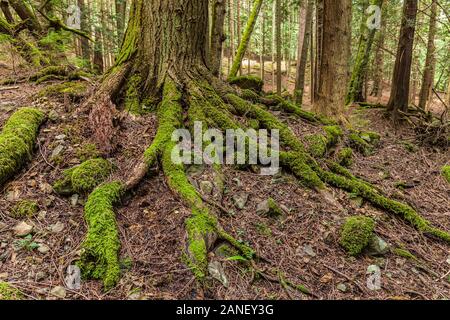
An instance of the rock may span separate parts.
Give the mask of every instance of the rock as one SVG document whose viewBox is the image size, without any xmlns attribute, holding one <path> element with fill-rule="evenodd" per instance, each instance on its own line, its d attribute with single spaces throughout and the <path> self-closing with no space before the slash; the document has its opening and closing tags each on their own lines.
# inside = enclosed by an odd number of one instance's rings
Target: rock
<svg viewBox="0 0 450 320">
<path fill-rule="evenodd" d="M 72 290 L 80 290 L 81 288 L 81 271 L 79 267 L 75 265 L 69 265 L 67 269 L 67 275 L 65 278 L 65 282 L 68 288 Z"/>
<path fill-rule="evenodd" d="M 67 138 L 68 137 L 64 134 L 60 135 L 59 135 L 54 138 L 57 140 L 63 140 Z"/>
<path fill-rule="evenodd" d="M 278 205 L 272 198 L 271 198 L 259 203 L 257 207 L 256 212 L 257 214 L 262 215 L 272 216 L 274 217 L 283 215 L 283 211 Z"/>
<path fill-rule="evenodd" d="M 332 273 L 328 273 L 324 275 L 320 280 L 321 283 L 328 283 L 332 281 L 333 279 L 334 278 Z"/>
<path fill-rule="evenodd" d="M 25 222 L 21 222 L 17 224 L 13 229 L 15 235 L 20 237 L 24 237 L 30 234 L 33 230 L 33 226 L 30 225 Z"/>
<path fill-rule="evenodd" d="M 390 247 L 388 243 L 378 236 L 377 237 L 376 235 L 371 238 L 368 246 L 366 250 L 369 255 L 375 256 L 379 256 L 384 255 L 389 252 Z"/>
<path fill-rule="evenodd" d="M 312 257 L 316 257 L 317 254 L 314 251 L 311 245 L 307 244 L 308 245 L 305 245 L 303 249 L 304 253 L 305 253 L 310 256 Z"/>
<path fill-rule="evenodd" d="M 337 285 L 337 290 L 338 290 L 344 293 L 347 292 L 347 286 L 345 284 L 341 283 Z"/>
<path fill-rule="evenodd" d="M 64 147 L 63 145 L 59 145 L 54 149 L 53 150 L 51 156 L 51 158 L 55 158 L 62 154 L 63 150 L 64 152 Z"/>
<path fill-rule="evenodd" d="M 232 181 L 236 183 L 237 187 L 240 187 L 238 188 L 242 187 L 242 184 L 240 179 L 238 178 L 233 178 Z"/>
<path fill-rule="evenodd" d="M 211 195 L 214 187 L 212 182 L 208 181 L 202 181 L 199 183 L 200 191 L 205 195 Z"/>
<path fill-rule="evenodd" d="M 35 278 L 37 282 L 43 281 L 47 276 L 48 275 L 44 272 L 42 271 L 38 271 L 40 272 L 37 272 Z"/>
<path fill-rule="evenodd" d="M 241 210 L 244 209 L 248 201 L 249 195 L 246 193 L 240 193 L 235 195 L 234 195 L 232 199 L 236 207 Z"/>
<path fill-rule="evenodd" d="M 53 233 L 59 233 L 63 231 L 65 227 L 64 223 L 58 222 L 57 223 L 50 226 L 50 231 Z"/>
<path fill-rule="evenodd" d="M 48 114 L 48 119 L 53 122 L 56 122 L 57 121 L 59 117 L 58 113 L 54 110 L 51 110 Z"/>
<path fill-rule="evenodd" d="M 40 244 L 37 250 L 41 253 L 44 254 L 48 253 L 50 250 L 50 249 L 47 245 L 43 244 Z"/>
<path fill-rule="evenodd" d="M 50 294 L 58 298 L 63 299 L 66 297 L 66 290 L 65 288 L 61 286 L 56 286 L 58 287 L 54 287 L 50 292 Z"/>
<path fill-rule="evenodd" d="M 47 215 L 47 211 L 40 211 L 37 216 L 38 220 L 45 220 L 45 219 Z"/>
<path fill-rule="evenodd" d="M 224 287 L 228 288 L 229 284 L 228 280 L 226 276 L 223 268 L 219 261 L 213 261 L 209 263 L 208 267 L 208 271 L 211 276 L 215 279 L 221 282 L 224 286 Z"/>
<path fill-rule="evenodd" d="M 73 194 L 75 195 L 72 195 L 70 200 L 71 202 L 71 206 L 73 207 L 77 206 L 79 198 L 79 195 L 77 194 Z"/>
</svg>

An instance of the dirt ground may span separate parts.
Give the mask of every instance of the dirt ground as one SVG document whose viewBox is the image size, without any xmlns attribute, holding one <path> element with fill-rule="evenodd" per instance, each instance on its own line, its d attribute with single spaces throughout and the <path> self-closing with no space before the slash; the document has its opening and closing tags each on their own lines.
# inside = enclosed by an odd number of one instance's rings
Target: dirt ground
<svg viewBox="0 0 450 320">
<path fill-rule="evenodd" d="M 450 299 L 450 245 L 422 235 L 403 221 L 379 210 L 341 190 L 330 188 L 339 205 L 332 206 L 320 195 L 300 185 L 292 176 L 285 173 L 269 177 L 225 167 L 225 194 L 221 203 L 228 213 L 219 215 L 220 223 L 226 231 L 253 248 L 269 261 L 258 264 L 269 271 L 282 272 L 289 281 L 306 286 L 315 297 L 305 295 L 264 279 L 256 279 L 245 263 L 225 259 L 211 252 L 210 258 L 221 262 L 229 282 L 228 288 L 212 278 L 208 280 L 206 290 L 201 293 L 191 272 L 182 262 L 182 253 L 185 246 L 185 221 L 191 214 L 178 197 L 171 192 L 161 174 L 153 174 L 126 198 L 117 210 L 117 219 L 121 240 L 124 269 L 119 285 L 109 292 L 103 292 L 99 281 L 83 281 L 80 291 L 66 289 L 68 299 L 265 299 Z M 90 131 L 85 124 L 88 114 L 77 112 L 79 105 L 64 99 L 37 98 L 36 93 L 44 87 L 21 82 L 0 91 L 0 124 L 4 123 L 14 110 L 22 106 L 36 106 L 54 114 L 53 120 L 45 123 L 40 131 L 37 149 L 31 163 L 0 191 L 0 281 L 9 282 L 21 290 L 28 299 L 56 299 L 49 292 L 57 286 L 63 286 L 67 267 L 77 260 L 86 229 L 83 213 L 84 197 L 77 200 L 57 196 L 50 187 L 65 169 L 80 163 L 80 151 L 89 143 Z M 394 128 L 383 116 L 383 110 L 353 108 L 351 122 L 356 127 L 376 131 L 382 135 L 381 144 L 376 153 L 367 157 L 357 155 L 352 170 L 358 176 L 373 183 L 386 194 L 411 205 L 436 226 L 450 231 L 450 185 L 440 176 L 440 169 L 450 161 L 450 151 L 415 146 L 414 152 L 407 149 L 405 142 L 414 143 L 414 134 L 409 128 Z M 357 214 L 373 217 L 377 222 L 376 233 L 393 248 L 402 247 L 417 256 L 417 261 L 400 257 L 391 252 L 378 258 L 367 255 L 350 258 L 338 244 L 339 230 L 345 218 Z M 150 114 L 140 118 L 126 117 L 116 138 L 118 147 L 111 160 L 115 167 L 113 178 L 126 175 L 155 136 L 156 118 Z M 41 211 L 27 222 L 35 227 L 33 242 L 49 247 L 46 253 L 18 247 L 12 228 L 19 222 L 9 216 L 10 209 L 20 199 L 36 200 Z M 274 219 L 256 214 L 257 204 L 271 196 L 288 212 L 282 218 Z M 290 116 L 280 115 L 300 138 L 318 129 Z M 367 268 L 377 264 L 381 269 L 381 290 L 373 291 L 367 287 Z M 209 168 L 194 169 L 191 178 L 197 184 L 210 176 Z M 57 162 L 50 160 L 56 144 L 64 147 Z M 242 210 L 236 209 L 234 197 L 249 198 Z M 0 78 L 11 76 L 12 68 L 0 65 Z M 407 189 L 398 189 L 398 182 L 407 182 Z"/>
</svg>

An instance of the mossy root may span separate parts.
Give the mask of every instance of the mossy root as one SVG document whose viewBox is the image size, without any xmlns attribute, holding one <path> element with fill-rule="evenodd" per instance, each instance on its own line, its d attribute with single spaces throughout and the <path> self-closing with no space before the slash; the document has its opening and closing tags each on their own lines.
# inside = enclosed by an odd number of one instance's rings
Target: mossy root
<svg viewBox="0 0 450 320">
<path fill-rule="evenodd" d="M 24 164 L 31 159 L 36 138 L 37 138 L 38 130 L 45 117 L 43 112 L 39 110 L 31 108 L 21 108 L 10 117 L 4 126 L 0 134 L 0 187 L 17 172 L 21 169 Z"/>
</svg>

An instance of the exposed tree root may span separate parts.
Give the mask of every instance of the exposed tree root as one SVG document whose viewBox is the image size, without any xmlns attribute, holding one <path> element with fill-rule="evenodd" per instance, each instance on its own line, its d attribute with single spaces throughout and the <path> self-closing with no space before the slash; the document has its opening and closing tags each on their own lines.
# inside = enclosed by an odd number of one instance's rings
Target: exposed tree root
<svg viewBox="0 0 450 320">
<path fill-rule="evenodd" d="M 21 108 L 12 115 L 3 127 L 3 129 L 0 134 L 0 187 L 16 173 L 20 170 L 25 163 L 31 159 L 36 138 L 37 138 L 38 130 L 45 118 L 44 113 L 39 110 L 31 108 Z"/>
</svg>

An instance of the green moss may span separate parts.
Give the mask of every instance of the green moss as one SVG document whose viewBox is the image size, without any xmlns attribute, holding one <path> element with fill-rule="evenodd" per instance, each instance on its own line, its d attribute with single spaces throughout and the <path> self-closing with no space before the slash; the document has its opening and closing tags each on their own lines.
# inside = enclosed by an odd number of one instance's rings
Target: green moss
<svg viewBox="0 0 450 320">
<path fill-rule="evenodd" d="M 132 114 L 138 115 L 142 114 L 142 111 L 140 97 L 140 86 L 142 82 L 142 79 L 140 75 L 134 74 L 136 75 L 131 76 L 127 84 L 127 88 L 125 96 L 125 106 L 126 110 Z"/>
<path fill-rule="evenodd" d="M 46 82 L 58 80 L 61 81 L 65 79 L 66 78 L 62 76 L 52 75 L 47 75 L 45 76 L 44 76 L 35 81 L 38 85 Z"/>
<path fill-rule="evenodd" d="M 326 137 L 320 134 L 313 134 L 315 135 L 310 135 L 305 137 L 306 140 L 308 144 L 308 151 L 313 157 L 320 158 L 324 157 L 327 151 L 327 141 Z"/>
<path fill-rule="evenodd" d="M 233 85 L 236 85 L 242 89 L 246 89 L 251 90 L 257 93 L 263 92 L 262 91 L 264 84 L 263 80 L 260 78 L 255 76 L 251 76 L 247 75 L 248 76 L 244 76 L 234 77 L 230 79 L 229 78 L 229 83 Z M 247 92 L 247 95 L 249 95 L 249 92 Z"/>
<path fill-rule="evenodd" d="M 281 209 L 273 198 L 269 198 L 268 201 L 269 211 L 269 215 L 274 217 L 281 216 L 284 214 L 283 210 Z"/>
<path fill-rule="evenodd" d="M 450 165 L 447 165 L 443 167 L 441 171 L 442 175 L 447 182 L 450 183 Z"/>
<path fill-rule="evenodd" d="M 311 167 L 308 163 L 308 158 L 306 154 L 302 152 L 280 152 L 280 162 L 282 166 L 289 169 L 304 185 L 308 187 L 317 189 L 321 189 L 326 188 L 324 184 L 317 174 Z"/>
<path fill-rule="evenodd" d="M 366 140 L 362 139 L 358 133 L 354 132 L 353 132 L 348 135 L 349 143 L 351 147 L 365 156 L 370 156 L 373 152 L 373 148 Z"/>
<path fill-rule="evenodd" d="M 77 101 L 82 99 L 86 93 L 87 89 L 87 84 L 80 82 L 67 82 L 52 85 L 51 86 L 47 86 L 38 93 L 38 97 L 52 97 L 63 96 L 67 95 L 72 101 Z"/>
<path fill-rule="evenodd" d="M 21 108 L 10 117 L 4 126 L 0 134 L 0 186 L 4 183 L 16 173 L 25 163 L 31 159 L 33 149 L 38 132 L 38 130 L 44 119 L 44 114 L 39 110 L 31 108 Z"/>
<path fill-rule="evenodd" d="M 345 167 L 350 167 L 353 163 L 353 150 L 350 148 L 342 148 L 338 153 L 336 157 L 339 164 Z"/>
<path fill-rule="evenodd" d="M 31 81 L 37 81 L 42 78 L 48 76 L 58 76 L 63 77 L 67 76 L 67 70 L 66 66 L 49 66 L 42 69 L 32 76 L 30 78 Z"/>
<path fill-rule="evenodd" d="M 407 141 L 402 141 L 401 143 L 405 149 L 406 150 L 411 153 L 417 152 L 418 148 L 416 145 Z"/>
<path fill-rule="evenodd" d="M 450 233 L 432 227 L 428 221 L 421 216 L 410 206 L 388 198 L 384 196 L 372 186 L 367 183 L 355 178 L 348 172 L 343 176 L 326 171 L 316 167 L 315 169 L 322 180 L 336 187 L 341 188 L 358 196 L 362 197 L 370 202 L 374 205 L 385 210 L 390 213 L 394 214 L 408 222 L 420 231 L 429 234 L 445 241 L 450 242 Z"/>
<path fill-rule="evenodd" d="M 417 261 L 418 261 L 418 258 L 413 254 L 409 251 L 405 249 L 401 248 L 395 248 L 393 251 L 395 254 L 401 257 L 412 260 Z"/>
<path fill-rule="evenodd" d="M 101 155 L 97 147 L 94 143 L 83 143 L 80 148 L 79 147 L 76 151 L 76 155 L 82 163 L 83 162 L 92 159 L 97 158 Z"/>
<path fill-rule="evenodd" d="M 16 204 L 12 210 L 12 216 L 15 218 L 20 218 L 31 217 L 37 213 L 39 209 L 39 207 L 37 203 L 33 201 L 29 200 L 21 200 Z"/>
<path fill-rule="evenodd" d="M 341 246 L 351 255 L 355 256 L 360 254 L 363 250 L 368 245 L 370 240 L 373 236 L 375 225 L 375 221 L 369 217 L 361 216 L 355 216 L 347 219 L 342 229 L 340 240 Z"/>
<path fill-rule="evenodd" d="M 87 235 L 82 244 L 82 252 L 80 260 L 77 263 L 81 270 L 84 278 L 97 279 L 102 280 L 106 290 L 110 289 L 116 285 L 120 276 L 120 265 L 118 256 L 119 254 L 120 244 L 113 204 L 119 202 L 124 189 L 121 183 L 117 182 L 102 185 L 95 190 L 89 197 L 85 207 L 85 217 L 88 227 Z"/>
<path fill-rule="evenodd" d="M 343 131 L 341 127 L 337 125 L 332 125 L 334 126 L 326 126 L 323 128 L 326 134 L 328 147 L 332 147 L 338 144 L 340 140 L 343 136 Z"/>
<path fill-rule="evenodd" d="M 4 301 L 21 300 L 23 299 L 23 296 L 21 292 L 16 288 L 5 282 L 0 282 L 0 301 Z"/>
<path fill-rule="evenodd" d="M 55 191 L 61 194 L 69 194 L 73 193 L 86 194 L 90 192 L 95 188 L 106 180 L 111 173 L 112 167 L 109 161 L 101 158 L 93 159 L 84 162 L 80 165 L 64 171 L 63 178 L 55 183 L 54 186 Z"/>
</svg>

